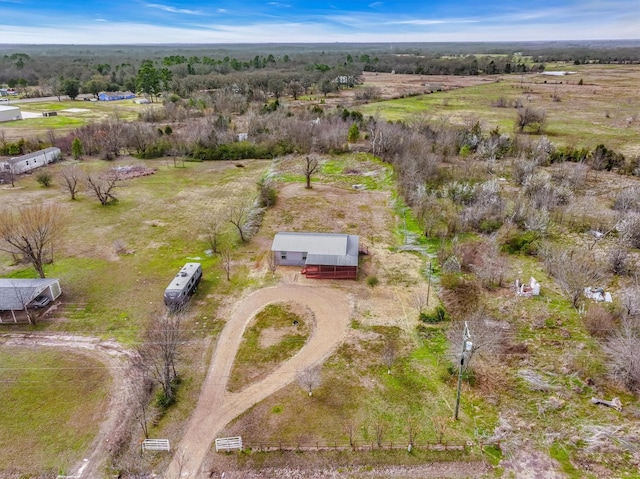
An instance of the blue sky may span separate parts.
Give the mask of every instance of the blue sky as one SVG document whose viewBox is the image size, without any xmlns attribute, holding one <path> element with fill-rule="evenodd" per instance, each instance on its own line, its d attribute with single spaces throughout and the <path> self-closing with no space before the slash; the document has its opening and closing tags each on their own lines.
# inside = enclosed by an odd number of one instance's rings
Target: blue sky
<svg viewBox="0 0 640 479">
<path fill-rule="evenodd" d="M 154 43 L 230 43 L 375 42 L 486 41 L 640 39 L 640 0 L 513 0 L 399 1 L 323 0 L 314 2 L 297 0 L 223 0 L 212 2 L 185 0 L 0 0 L 0 44 L 131 44 Z"/>
</svg>

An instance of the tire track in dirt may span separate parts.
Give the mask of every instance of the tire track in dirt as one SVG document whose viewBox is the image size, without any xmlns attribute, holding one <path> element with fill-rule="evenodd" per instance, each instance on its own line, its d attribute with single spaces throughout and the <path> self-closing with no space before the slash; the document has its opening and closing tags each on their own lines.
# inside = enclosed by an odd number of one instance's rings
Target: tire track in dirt
<svg viewBox="0 0 640 479">
<path fill-rule="evenodd" d="M 29 347 L 33 348 L 50 347 L 65 349 L 75 349 L 104 363 L 111 375 L 113 383 L 110 388 L 110 396 L 108 404 L 105 409 L 106 419 L 102 421 L 98 433 L 87 451 L 83 460 L 71 468 L 67 478 L 80 479 L 92 479 L 100 477 L 106 460 L 109 456 L 111 448 L 110 443 L 122 433 L 130 423 L 131 409 L 125 398 L 130 397 L 132 386 L 130 382 L 131 375 L 127 373 L 131 366 L 132 352 L 124 348 L 115 341 L 107 341 L 94 337 L 63 334 L 39 334 L 29 333 L 17 334 L 4 334 L 0 336 L 0 343 L 4 347 Z"/>
<path fill-rule="evenodd" d="M 346 294 L 340 290 L 326 287 L 291 285 L 282 285 L 256 291 L 240 302 L 230 317 L 221 333 L 196 407 L 193 412 L 182 440 L 176 449 L 171 462 L 163 476 L 167 479 L 198 479 L 208 477 L 206 459 L 215 438 L 226 425 L 241 413 L 295 380 L 297 372 L 307 367 L 321 362 L 328 357 L 345 338 L 350 318 L 350 307 Z M 230 393 L 225 389 L 245 328 L 258 311 L 268 304 L 282 301 L 298 302 L 310 308 L 315 315 L 316 324 L 314 332 L 303 348 L 293 357 L 281 365 L 267 377 L 238 392 Z"/>
</svg>

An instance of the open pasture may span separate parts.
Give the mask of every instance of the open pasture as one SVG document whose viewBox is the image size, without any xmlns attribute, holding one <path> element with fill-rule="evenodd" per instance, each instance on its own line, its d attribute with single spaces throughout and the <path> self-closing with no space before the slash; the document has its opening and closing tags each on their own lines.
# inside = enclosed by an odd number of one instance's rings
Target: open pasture
<svg viewBox="0 0 640 479">
<path fill-rule="evenodd" d="M 425 95 L 412 96 L 367 104 L 358 108 L 364 115 L 379 116 L 388 120 L 411 121 L 415 119 L 426 119 L 436 123 L 446 121 L 462 124 L 471 121 L 479 121 L 486 132 L 499 126 L 500 131 L 511 134 L 514 130 L 516 115 L 515 102 L 519 101 L 522 105 L 546 112 L 546 124 L 543 132 L 554 144 L 593 148 L 601 143 L 626 155 L 640 154 L 640 98 L 637 93 L 640 89 L 640 65 L 583 65 L 553 64 L 548 70 L 577 72 L 566 76 L 552 76 L 540 74 L 504 75 L 498 77 L 499 81 L 473 85 Z M 428 76 L 422 76 L 420 81 L 429 82 Z M 365 86 L 369 85 L 369 77 L 365 77 Z"/>
</svg>

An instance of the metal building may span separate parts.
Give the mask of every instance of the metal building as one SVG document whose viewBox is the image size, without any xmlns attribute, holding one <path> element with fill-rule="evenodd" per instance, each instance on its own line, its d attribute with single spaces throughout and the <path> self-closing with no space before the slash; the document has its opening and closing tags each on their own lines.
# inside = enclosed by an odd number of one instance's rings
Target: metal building
<svg viewBox="0 0 640 479">
<path fill-rule="evenodd" d="M 311 278 L 356 279 L 358 271 L 359 247 L 359 239 L 358 235 L 324 233 L 308 233 L 280 232 L 275 235 L 271 249 L 277 264 L 284 265 L 302 266 L 302 273 Z"/>
</svg>

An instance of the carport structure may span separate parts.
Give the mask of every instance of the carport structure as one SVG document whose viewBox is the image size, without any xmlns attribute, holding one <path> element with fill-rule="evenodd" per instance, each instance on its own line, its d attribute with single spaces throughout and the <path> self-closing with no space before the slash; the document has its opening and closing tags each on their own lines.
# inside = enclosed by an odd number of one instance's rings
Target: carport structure
<svg viewBox="0 0 640 479">
<path fill-rule="evenodd" d="M 61 288 L 59 283 L 59 279 L 22 279 L 0 278 L 0 323 L 12 322 L 17 324 L 16 312 L 25 311 L 30 302 L 40 295 L 48 296 L 52 302 L 61 295 Z"/>
</svg>

